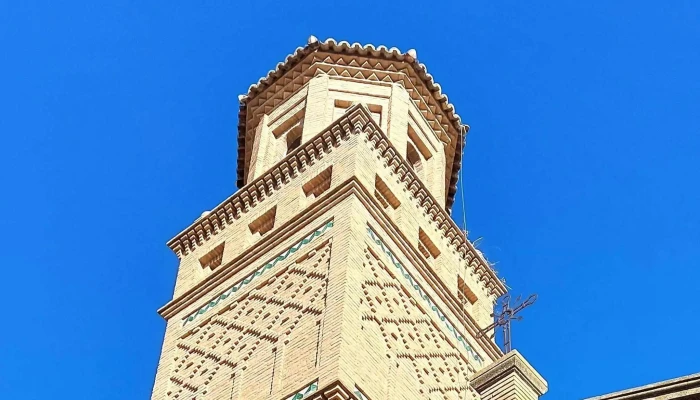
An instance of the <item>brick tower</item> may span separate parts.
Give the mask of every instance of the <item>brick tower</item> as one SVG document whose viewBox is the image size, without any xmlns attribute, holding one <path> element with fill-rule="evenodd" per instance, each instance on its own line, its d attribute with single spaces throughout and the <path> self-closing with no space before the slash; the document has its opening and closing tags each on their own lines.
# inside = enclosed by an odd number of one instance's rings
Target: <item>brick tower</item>
<svg viewBox="0 0 700 400">
<path fill-rule="evenodd" d="M 504 285 L 450 217 L 461 160 L 463 138 L 467 130 L 439 86 L 416 59 L 416 52 L 329 41 L 321 42 L 312 36 L 305 47 L 298 49 L 240 97 L 238 136 L 238 191 L 190 225 L 167 244 L 181 259 L 173 299 L 158 311 L 168 322 L 152 399 L 283 400 L 316 399 L 535 399 L 546 391 L 546 383 L 516 351 L 504 356 L 496 344 L 485 337 L 477 338 L 477 331 L 490 324 L 495 300 L 506 291 Z"/>
</svg>

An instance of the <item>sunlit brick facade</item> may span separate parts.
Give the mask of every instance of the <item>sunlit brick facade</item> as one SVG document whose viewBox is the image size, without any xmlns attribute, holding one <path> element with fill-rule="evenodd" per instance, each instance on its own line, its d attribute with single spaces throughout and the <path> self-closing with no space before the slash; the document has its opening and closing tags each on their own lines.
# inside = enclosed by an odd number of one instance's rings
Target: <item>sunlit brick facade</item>
<svg viewBox="0 0 700 400">
<path fill-rule="evenodd" d="M 417 60 L 415 52 L 330 41 L 320 42 L 311 36 L 307 45 L 298 49 L 240 98 L 238 170 L 239 190 L 167 243 L 181 259 L 173 299 L 158 311 L 168 321 L 152 399 L 284 400 L 289 399 L 535 399 L 546 391 L 546 383 L 516 351 L 505 355 L 488 336 L 477 338 L 477 332 L 491 323 L 494 301 L 506 291 L 504 285 L 450 217 L 461 160 L 463 138 L 467 130 L 440 88 Z"/>
</svg>

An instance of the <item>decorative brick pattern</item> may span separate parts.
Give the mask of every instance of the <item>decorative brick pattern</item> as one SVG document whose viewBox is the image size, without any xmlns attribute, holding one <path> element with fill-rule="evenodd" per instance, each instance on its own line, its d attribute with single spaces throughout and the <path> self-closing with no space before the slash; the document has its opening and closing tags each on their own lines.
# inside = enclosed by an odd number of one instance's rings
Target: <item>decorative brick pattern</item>
<svg viewBox="0 0 700 400">
<path fill-rule="evenodd" d="M 207 217 L 201 219 L 171 240 L 168 245 L 180 256 L 194 250 L 219 233 L 238 218 L 244 217 L 246 212 L 275 190 L 300 173 L 301 166 L 310 164 L 346 141 L 353 135 L 366 135 L 366 143 L 376 151 L 419 205 L 422 212 L 426 214 L 441 234 L 443 240 L 465 260 L 494 299 L 505 293 L 505 287 L 491 267 L 469 241 L 443 208 L 442 208 L 390 142 L 388 138 L 371 119 L 368 110 L 362 106 L 353 106 L 346 115 L 284 159 L 266 173 L 251 182 L 213 210 Z"/>
<path fill-rule="evenodd" d="M 257 398 L 265 398 L 264 393 L 274 393 L 274 388 L 285 387 L 284 375 L 276 372 L 278 351 L 282 357 L 293 357 L 283 362 L 307 368 L 296 373 L 300 376 L 311 373 L 318 356 L 313 350 L 318 348 L 318 343 L 310 343 L 301 335 L 293 336 L 295 329 L 307 318 L 305 326 L 318 326 L 324 310 L 323 300 L 326 292 L 326 280 L 329 266 L 331 244 L 329 240 L 266 280 L 212 317 L 187 331 L 177 342 L 167 398 L 180 399 L 215 399 L 219 398 L 248 400 L 246 394 L 255 393 Z M 318 386 L 316 381 L 288 398 L 298 400 L 317 390 Z M 293 358 L 301 349 L 305 360 Z M 300 243 L 308 244 L 316 236 L 311 235 Z M 260 357 L 269 353 L 275 356 Z M 302 247 L 297 244 L 295 252 Z"/>
<path fill-rule="evenodd" d="M 467 361 L 455 346 L 448 341 L 435 321 L 413 301 L 416 296 L 411 296 L 393 276 L 388 267 L 368 248 L 365 252 L 363 291 L 362 312 L 363 324 L 378 324 L 386 346 L 387 356 L 409 366 L 412 378 L 410 382 L 398 382 L 397 385 L 416 384 L 419 392 L 425 399 L 459 399 L 460 395 L 471 389 L 468 384 L 468 372 L 473 372 Z M 399 272 L 405 278 L 405 272 Z M 391 267 L 396 271 L 396 265 Z"/>
<path fill-rule="evenodd" d="M 439 87 L 416 59 L 416 52 L 328 41 L 320 43 L 315 38 L 239 99 L 239 190 L 167 242 L 180 261 L 173 298 L 158 311 L 168 321 L 151 400 L 391 400 L 395 399 L 462 400 L 507 400 L 509 395 L 500 388 L 523 389 L 523 385 L 510 385 L 513 374 L 501 379 L 504 356 L 493 341 L 476 334 L 492 321 L 488 316 L 496 298 L 506 292 L 506 286 L 450 217 L 467 125 L 463 125 Z"/>
<path fill-rule="evenodd" d="M 184 319 L 183 326 L 188 324 L 218 305 L 229 297 L 261 276 L 266 272 L 274 268 L 279 263 L 285 260 L 291 255 L 297 252 L 310 243 L 316 238 L 324 234 L 329 229 L 333 227 L 333 221 L 330 221 L 306 237 L 255 271 L 245 278 L 241 280 L 228 289 L 223 293 L 209 302 L 204 306 Z"/>
<path fill-rule="evenodd" d="M 466 133 L 468 126 L 462 124 L 447 96 L 442 93 L 441 88 L 427 71 L 426 66 L 417 61 L 415 52 L 402 53 L 396 48 L 388 49 L 384 46 L 362 45 L 329 39 L 324 42 L 309 42 L 307 46 L 299 48 L 256 84 L 251 86 L 247 94 L 240 97 L 239 126 L 239 145 L 238 186 L 245 184 L 244 172 L 250 157 L 251 146 L 246 139 L 251 136 L 259 118 L 259 113 L 268 113 L 303 87 L 311 78 L 320 72 L 348 79 L 382 82 L 398 82 L 408 90 L 412 101 L 434 131 L 440 131 L 449 147 L 450 158 L 449 163 L 451 172 L 444 177 L 450 181 L 448 209 L 453 202 L 456 189 L 457 172 L 461 164 L 461 141 L 458 137 Z"/>
<path fill-rule="evenodd" d="M 367 231 L 373 242 L 378 245 L 382 252 L 386 255 L 402 277 L 424 302 L 426 302 L 429 308 L 439 320 L 443 322 L 448 331 L 460 342 L 471 356 L 474 362 L 480 366 L 483 364 L 483 359 L 473 348 L 462 335 L 459 334 L 452 324 L 446 317 L 444 313 L 439 309 L 405 268 L 397 259 L 391 251 L 387 248 L 383 242 L 372 229 L 368 227 Z"/>
</svg>

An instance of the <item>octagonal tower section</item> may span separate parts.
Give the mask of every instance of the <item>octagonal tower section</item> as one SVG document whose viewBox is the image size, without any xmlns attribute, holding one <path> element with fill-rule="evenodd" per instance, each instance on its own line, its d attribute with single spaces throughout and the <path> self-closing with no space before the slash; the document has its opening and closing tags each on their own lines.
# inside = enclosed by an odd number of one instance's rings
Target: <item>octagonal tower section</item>
<svg viewBox="0 0 700 400">
<path fill-rule="evenodd" d="M 404 54 L 396 49 L 377 48 L 342 42 L 338 44 L 331 40 L 321 43 L 312 38 L 306 47 L 297 49 L 287 60 L 250 88 L 249 93 L 241 97 L 241 110 L 239 114 L 239 150 L 238 185 L 242 186 L 271 167 L 289 151 L 315 135 L 341 116 L 353 104 L 364 104 L 403 158 L 407 158 L 426 186 L 442 207 L 449 210 L 454 200 L 457 173 L 461 163 L 462 138 L 467 129 L 422 64 L 417 62 L 415 50 Z"/>
</svg>

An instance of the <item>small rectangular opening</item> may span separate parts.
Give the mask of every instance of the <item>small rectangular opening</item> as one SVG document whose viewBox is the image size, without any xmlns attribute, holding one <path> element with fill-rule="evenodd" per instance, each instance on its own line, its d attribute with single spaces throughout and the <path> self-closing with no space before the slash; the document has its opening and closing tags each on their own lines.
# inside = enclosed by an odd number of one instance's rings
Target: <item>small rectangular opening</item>
<svg viewBox="0 0 700 400">
<path fill-rule="evenodd" d="M 354 103 L 350 101 L 346 100 L 336 99 L 334 102 L 334 108 L 333 119 L 336 120 L 346 113 L 348 108 L 350 108 Z M 369 110 L 372 117 L 377 124 L 381 126 L 382 114 L 382 106 L 374 104 L 365 104 L 365 105 Z"/>
<path fill-rule="evenodd" d="M 254 235 L 261 236 L 268 232 L 274 227 L 276 212 L 276 206 L 271 209 L 267 211 L 256 219 L 251 223 L 249 225 L 250 232 Z"/>
<path fill-rule="evenodd" d="M 407 145 L 406 150 L 406 160 L 411 168 L 418 174 L 419 178 L 423 178 L 423 160 L 419 152 L 409 139 L 406 144 Z"/>
<path fill-rule="evenodd" d="M 478 299 L 475 293 L 467 286 L 462 277 L 458 277 L 458 295 L 459 299 L 462 304 L 471 304 L 471 305 L 475 304 Z"/>
<path fill-rule="evenodd" d="M 369 110 L 372 117 L 378 125 L 381 125 L 382 111 L 382 107 L 378 105 L 370 104 L 367 105 L 367 106 Z"/>
<path fill-rule="evenodd" d="M 223 242 L 217 246 L 199 259 L 200 264 L 203 269 L 208 269 L 213 270 L 221 265 L 223 256 L 225 242 Z"/>
<path fill-rule="evenodd" d="M 346 109 L 350 107 L 352 104 L 352 102 L 347 100 L 336 99 L 334 102 L 335 107 L 338 108 Z"/>
<path fill-rule="evenodd" d="M 332 171 L 332 166 L 326 169 L 322 172 L 304 184 L 302 188 L 306 196 L 309 197 L 315 198 L 319 196 L 326 191 L 331 187 Z"/>
<path fill-rule="evenodd" d="M 431 158 L 432 154 L 421 138 L 418 135 L 409 122 L 408 129 L 408 136 L 410 140 L 415 146 L 421 154 L 423 158 L 427 160 Z"/>
<path fill-rule="evenodd" d="M 303 121 L 304 123 L 303 117 L 299 122 L 286 132 L 285 136 L 286 146 L 286 154 L 290 153 L 301 145 L 303 126 Z"/>
<path fill-rule="evenodd" d="M 379 201 L 383 208 L 387 209 L 390 205 L 393 209 L 397 209 L 401 204 L 394 194 L 380 177 L 376 175 L 375 180 L 375 190 L 374 194 L 378 201 Z"/>
<path fill-rule="evenodd" d="M 440 255 L 440 251 L 421 228 L 419 228 L 419 249 L 425 257 L 432 258 L 436 258 Z"/>
<path fill-rule="evenodd" d="M 347 109 L 353 104 L 349 101 L 337 99 L 334 102 L 334 107 L 333 120 L 336 120 L 346 113 Z"/>
<path fill-rule="evenodd" d="M 278 125 L 277 127 L 273 129 L 273 135 L 277 138 L 293 129 L 293 128 L 298 127 L 303 128 L 304 118 L 305 109 L 301 109 Z"/>
</svg>

